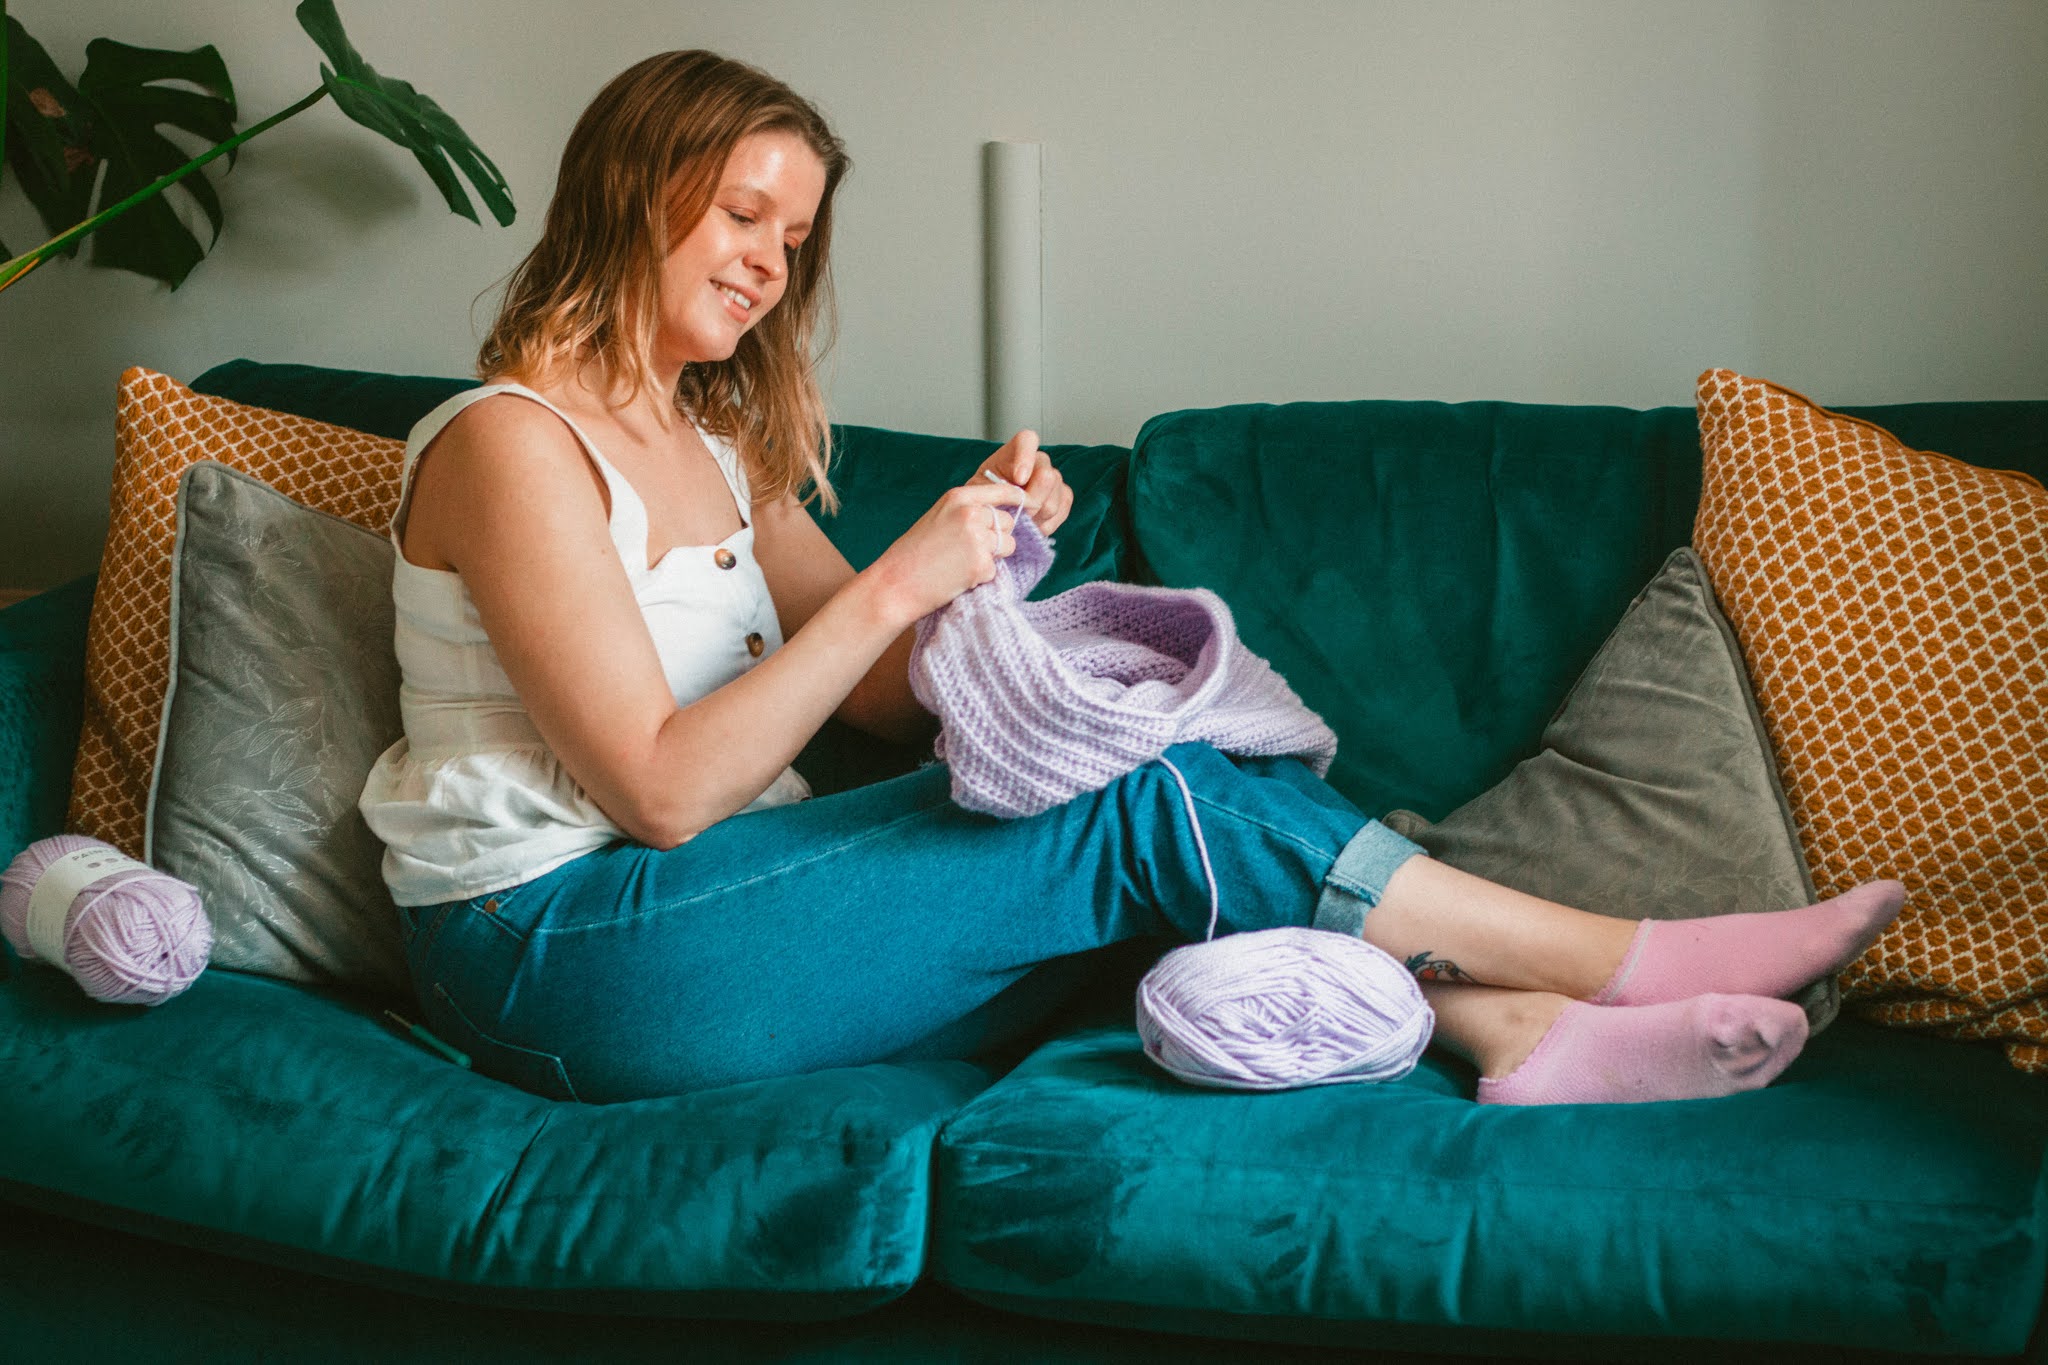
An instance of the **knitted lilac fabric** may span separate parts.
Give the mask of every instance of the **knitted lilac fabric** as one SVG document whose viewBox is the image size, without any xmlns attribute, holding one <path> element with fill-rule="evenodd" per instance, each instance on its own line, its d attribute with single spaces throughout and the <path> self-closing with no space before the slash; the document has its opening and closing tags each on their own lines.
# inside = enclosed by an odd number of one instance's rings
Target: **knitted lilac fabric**
<svg viewBox="0 0 2048 1365">
<path fill-rule="evenodd" d="M 1036 603 L 1024 599 L 1053 563 L 1053 545 L 1021 511 L 1016 519 L 1014 554 L 999 562 L 995 577 L 918 622 L 909 670 L 913 693 L 942 723 L 935 751 L 950 767 L 953 799 L 966 808 L 1002 817 L 1030 816 L 1105 785 L 1177 743 L 1199 741 L 1238 755 L 1296 755 L 1324 775 L 1336 753 L 1336 736 L 1269 665 L 1239 642 L 1226 604 L 1213 593 L 1096 581 Z"/>
</svg>

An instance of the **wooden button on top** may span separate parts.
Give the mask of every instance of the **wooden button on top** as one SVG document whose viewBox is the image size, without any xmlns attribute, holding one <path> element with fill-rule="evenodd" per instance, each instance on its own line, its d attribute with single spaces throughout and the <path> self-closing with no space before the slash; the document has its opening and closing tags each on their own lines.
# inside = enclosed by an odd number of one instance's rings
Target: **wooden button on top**
<svg viewBox="0 0 2048 1365">
<path fill-rule="evenodd" d="M 763 635 L 757 632 L 751 632 L 745 638 L 745 644 L 751 656 L 758 658 L 765 652 L 765 641 Z"/>
<path fill-rule="evenodd" d="M 736 556 L 729 548 L 719 547 L 714 554 L 714 561 L 719 569 L 728 570 L 734 568 L 737 562 Z"/>
</svg>

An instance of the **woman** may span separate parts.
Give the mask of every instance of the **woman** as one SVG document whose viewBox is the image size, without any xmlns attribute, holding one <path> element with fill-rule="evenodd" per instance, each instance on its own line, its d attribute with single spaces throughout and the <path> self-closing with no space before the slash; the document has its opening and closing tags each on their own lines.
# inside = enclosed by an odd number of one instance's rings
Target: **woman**
<svg viewBox="0 0 2048 1365">
<path fill-rule="evenodd" d="M 1015 545 L 1010 507 L 1055 531 L 1073 498 L 1029 431 L 1019 433 L 857 574 L 802 510 L 807 491 L 832 504 L 812 341 L 827 288 L 833 200 L 849 161 L 816 109 L 764 73 L 704 52 L 650 57 L 607 85 L 572 131 L 540 243 L 516 272 L 479 362 L 487 383 L 423 418 L 408 447 L 407 491 L 393 525 L 406 739 L 381 758 L 362 799 L 405 921 L 410 965 L 428 1022 L 491 1074 L 554 1097 L 610 1101 L 897 1056 L 962 1054 L 1011 1035 L 1034 1014 L 1036 968 L 1133 935 L 1205 932 L 1209 904 L 1202 857 L 1173 775 L 1156 763 L 1034 818 L 994 821 L 953 805 L 942 768 L 815 802 L 789 763 L 830 716 L 897 740 L 931 736 L 906 680 L 913 622 L 992 576 Z M 1415 968 L 1438 1018 L 1437 1039 L 1480 1067 L 1480 1099 L 1505 1103 L 1708 1096 L 1766 1085 L 1800 1050 L 1806 1020 L 1784 997 L 1857 956 L 1898 909 L 1900 888 L 1883 882 L 1804 911 L 1641 926 L 1518 895 L 1429 860 L 1290 760 L 1231 760 L 1202 745 L 1169 751 L 1193 792 L 1230 931 L 1303 923 L 1359 934 Z"/>
</svg>

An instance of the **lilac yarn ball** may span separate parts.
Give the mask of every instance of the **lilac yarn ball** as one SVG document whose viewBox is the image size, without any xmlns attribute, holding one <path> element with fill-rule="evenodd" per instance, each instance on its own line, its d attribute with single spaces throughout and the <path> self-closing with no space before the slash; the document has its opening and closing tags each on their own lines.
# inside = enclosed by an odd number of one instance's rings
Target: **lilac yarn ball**
<svg viewBox="0 0 2048 1365">
<path fill-rule="evenodd" d="M 79 887 L 61 913 L 62 968 L 93 998 L 111 1003 L 158 1004 L 184 991 L 207 965 L 213 942 L 213 929 L 194 886 L 131 861 L 103 842 L 78 835 L 62 834 L 35 842 L 12 860 L 0 878 L 0 932 L 25 961 L 43 960 L 30 919 L 33 895 L 51 866 L 70 855 L 93 855 L 82 875 L 90 875 L 94 864 L 110 868 Z"/>
<path fill-rule="evenodd" d="M 1391 954 L 1347 934 L 1288 927 L 1237 934 L 1175 949 L 1163 957 L 1139 984 L 1137 1024 L 1147 1055 L 1170 1074 L 1196 1085 L 1262 1091 L 1351 1082 L 1393 1080 L 1413 1069 L 1431 1037 L 1435 1018 L 1413 976 Z"/>
</svg>

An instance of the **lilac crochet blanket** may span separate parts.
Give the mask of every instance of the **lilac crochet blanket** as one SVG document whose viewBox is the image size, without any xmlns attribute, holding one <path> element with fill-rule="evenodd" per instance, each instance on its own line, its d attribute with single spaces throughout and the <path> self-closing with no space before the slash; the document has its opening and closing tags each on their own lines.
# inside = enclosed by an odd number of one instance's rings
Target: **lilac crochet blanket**
<svg viewBox="0 0 2048 1365">
<path fill-rule="evenodd" d="M 1214 593 L 1101 582 L 1086 584 L 1040 602 L 1024 600 L 1053 563 L 1053 544 L 1020 513 L 1014 554 L 999 563 L 995 578 L 919 621 L 909 667 L 913 694 L 942 721 L 935 752 L 950 766 L 953 799 L 963 807 L 1003 817 L 1027 817 L 1107 784 L 1179 742 L 1202 741 L 1233 754 L 1299 756 L 1324 775 L 1336 753 L 1337 737 L 1266 662 L 1239 642 L 1227 607 Z"/>
</svg>

